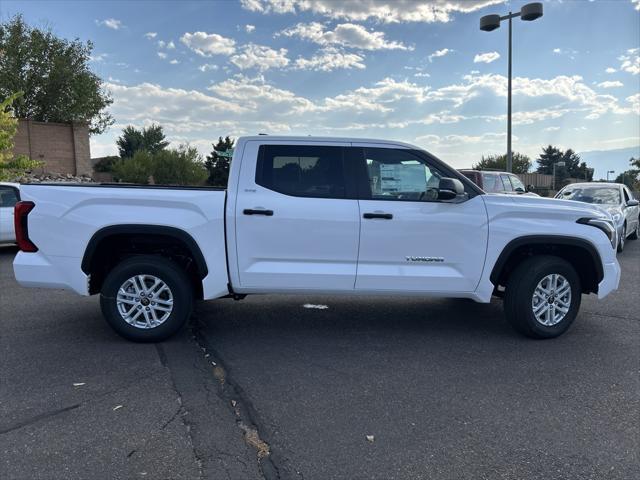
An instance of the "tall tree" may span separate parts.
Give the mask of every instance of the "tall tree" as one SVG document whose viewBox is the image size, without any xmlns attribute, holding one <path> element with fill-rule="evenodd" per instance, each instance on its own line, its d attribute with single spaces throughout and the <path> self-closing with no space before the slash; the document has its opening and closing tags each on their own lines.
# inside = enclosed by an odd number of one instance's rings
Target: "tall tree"
<svg viewBox="0 0 640 480">
<path fill-rule="evenodd" d="M 116 141 L 121 158 L 131 158 L 136 152 L 141 150 L 153 154 L 155 154 L 166 149 L 169 144 L 165 137 L 162 126 L 153 124 L 140 130 L 132 126 L 128 126 L 124 128 L 121 136 Z"/>
<path fill-rule="evenodd" d="M 29 27 L 20 14 L 0 24 L 0 98 L 6 98 L 15 92 L 21 91 L 25 93 L 14 103 L 14 114 L 18 117 L 41 121 L 64 122 L 87 122 L 91 133 L 102 133 L 114 120 L 106 110 L 112 102 L 110 94 L 105 90 L 102 80 L 89 69 L 89 62 L 93 46 L 91 42 L 84 43 L 77 39 L 71 41 L 56 37 L 51 31 Z"/>
<path fill-rule="evenodd" d="M 14 149 L 14 139 L 18 126 L 18 119 L 13 115 L 12 106 L 16 99 L 20 97 L 21 93 L 16 93 L 3 100 L 0 100 L 0 181 L 5 180 L 13 180 L 17 179 L 29 171 L 42 165 L 42 162 L 34 161 L 23 155 L 15 155 L 13 151 Z"/>
<path fill-rule="evenodd" d="M 226 187 L 230 168 L 231 158 L 227 155 L 220 155 L 220 153 L 225 152 L 228 154 L 232 151 L 235 141 L 228 136 L 224 137 L 226 138 L 219 137 L 217 143 L 213 144 L 213 149 L 211 155 L 206 156 L 205 166 L 209 173 L 208 184 L 214 186 L 221 186 Z"/>
<path fill-rule="evenodd" d="M 507 156 L 505 153 L 501 155 L 496 155 L 482 156 L 481 161 L 473 165 L 472 168 L 478 170 L 491 170 L 506 171 Z M 532 163 L 530 158 L 526 155 L 515 152 L 512 155 L 512 163 L 513 173 L 526 173 L 530 170 Z"/>
<path fill-rule="evenodd" d="M 550 175 L 553 174 L 553 165 L 558 162 L 562 160 L 563 153 L 559 148 L 549 145 L 543 148 L 543 152 L 536 161 L 538 165 L 537 168 L 537 173 L 546 174 Z"/>
</svg>

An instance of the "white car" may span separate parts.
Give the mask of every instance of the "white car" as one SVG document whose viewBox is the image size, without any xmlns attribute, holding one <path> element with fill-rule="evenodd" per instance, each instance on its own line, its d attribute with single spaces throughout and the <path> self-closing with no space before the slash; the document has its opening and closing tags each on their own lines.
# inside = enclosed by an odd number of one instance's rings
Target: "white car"
<svg viewBox="0 0 640 480">
<path fill-rule="evenodd" d="M 616 232 L 609 214 L 592 205 L 526 196 L 488 195 L 463 175 L 420 148 L 400 142 L 367 139 L 257 136 L 239 138 L 233 155 L 227 189 L 196 187 L 37 184 L 21 186 L 22 201 L 16 205 L 19 251 L 14 261 L 14 275 L 22 286 L 70 289 L 82 295 L 98 294 L 105 319 L 121 336 L 138 341 L 161 341 L 178 331 L 190 316 L 194 300 L 272 293 L 370 295 L 408 295 L 467 298 L 486 303 L 495 295 L 504 297 L 505 315 L 517 331 L 535 338 L 552 338 L 565 332 L 577 316 L 582 294 L 595 293 L 601 299 L 617 288 L 621 271 L 615 255 Z"/>
<path fill-rule="evenodd" d="M 616 226 L 618 238 L 617 251 L 622 253 L 627 238 L 636 239 L 640 236 L 640 210 L 639 201 L 633 195 L 626 185 L 618 183 L 598 182 L 578 183 L 568 185 L 559 191 L 555 198 L 578 201 L 598 205 L 611 214 Z"/>
<path fill-rule="evenodd" d="M 20 199 L 20 187 L 18 183 L 0 182 L 0 243 L 15 243 L 14 220 L 14 206 Z"/>
</svg>

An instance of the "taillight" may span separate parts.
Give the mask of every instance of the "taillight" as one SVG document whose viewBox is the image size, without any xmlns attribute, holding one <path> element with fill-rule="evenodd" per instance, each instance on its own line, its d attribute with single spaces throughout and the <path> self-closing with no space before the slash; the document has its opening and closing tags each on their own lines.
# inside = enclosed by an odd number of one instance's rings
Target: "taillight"
<svg viewBox="0 0 640 480">
<path fill-rule="evenodd" d="M 28 233 L 28 219 L 27 219 L 29 212 L 36 206 L 32 201 L 20 201 L 15 204 L 14 221 L 16 240 L 19 249 L 24 252 L 37 252 L 38 249 L 29 238 Z"/>
</svg>

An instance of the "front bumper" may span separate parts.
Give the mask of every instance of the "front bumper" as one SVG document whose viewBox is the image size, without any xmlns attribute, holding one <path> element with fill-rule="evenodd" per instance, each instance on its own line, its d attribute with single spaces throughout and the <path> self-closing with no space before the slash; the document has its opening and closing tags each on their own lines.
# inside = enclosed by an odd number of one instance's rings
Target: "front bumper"
<svg viewBox="0 0 640 480">
<path fill-rule="evenodd" d="M 602 299 L 610 293 L 618 288 L 621 275 L 621 269 L 616 259 L 614 262 L 604 264 L 603 269 L 604 275 L 602 280 L 598 286 L 598 298 Z"/>
</svg>

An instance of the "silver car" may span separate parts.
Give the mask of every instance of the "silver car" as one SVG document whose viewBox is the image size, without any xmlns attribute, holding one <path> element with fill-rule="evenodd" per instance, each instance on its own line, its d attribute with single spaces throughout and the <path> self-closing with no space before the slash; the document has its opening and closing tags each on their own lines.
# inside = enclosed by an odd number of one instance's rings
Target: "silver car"
<svg viewBox="0 0 640 480">
<path fill-rule="evenodd" d="M 579 201 L 599 205 L 611 214 L 615 222 L 619 239 L 617 249 L 618 253 L 622 251 L 627 238 L 636 239 L 640 236 L 640 209 L 639 202 L 625 184 L 616 183 L 592 182 L 590 183 L 577 183 L 568 185 L 559 191 L 555 198 Z"/>
</svg>

